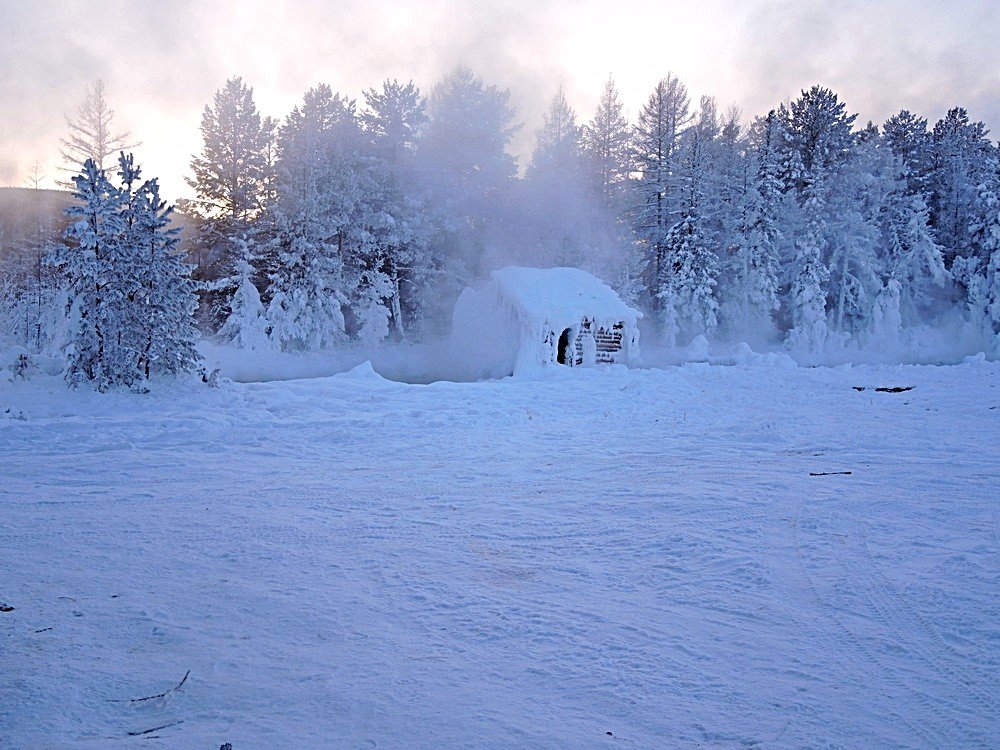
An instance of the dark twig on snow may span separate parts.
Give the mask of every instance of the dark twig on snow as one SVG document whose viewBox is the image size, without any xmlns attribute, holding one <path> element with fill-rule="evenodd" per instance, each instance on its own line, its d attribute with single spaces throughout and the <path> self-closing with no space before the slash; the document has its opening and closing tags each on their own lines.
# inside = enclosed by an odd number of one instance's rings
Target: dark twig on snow
<svg viewBox="0 0 1000 750">
<path fill-rule="evenodd" d="M 128 736 L 140 736 L 149 734 L 157 731 L 184 723 L 182 719 L 178 721 L 166 724 L 142 731 L 128 732 Z"/>
<path fill-rule="evenodd" d="M 809 475 L 812 476 L 819 476 L 842 475 L 850 475 L 854 472 L 850 471 L 833 471 L 831 472 L 810 472 Z"/>
<path fill-rule="evenodd" d="M 160 694 L 145 697 L 130 699 L 109 699 L 108 702 L 116 702 L 120 703 L 129 702 L 131 703 L 142 702 L 159 698 L 163 698 L 179 690 L 187 680 L 190 673 L 189 669 L 178 684 L 172 688 Z"/>
</svg>

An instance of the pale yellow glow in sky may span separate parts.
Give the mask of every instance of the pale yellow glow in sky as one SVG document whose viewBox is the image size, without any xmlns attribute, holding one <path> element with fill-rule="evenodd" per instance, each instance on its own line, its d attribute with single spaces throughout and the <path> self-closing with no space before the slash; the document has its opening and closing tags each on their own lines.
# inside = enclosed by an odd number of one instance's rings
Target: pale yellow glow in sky
<svg viewBox="0 0 1000 750">
<path fill-rule="evenodd" d="M 253 86 L 260 112 L 282 118 L 309 87 L 323 81 L 354 98 L 388 77 L 414 80 L 426 92 L 448 70 L 465 63 L 488 82 L 510 90 L 523 127 L 512 148 L 524 163 L 549 99 L 561 85 L 582 122 L 590 117 L 607 76 L 613 73 L 632 119 L 657 80 L 672 71 L 688 85 L 695 106 L 701 94 L 715 95 L 721 109 L 736 103 L 747 118 L 762 113 L 815 82 L 832 87 L 860 118 L 880 121 L 904 107 L 936 120 L 951 106 L 966 105 L 972 116 L 1000 129 L 1000 3 L 974 1 L 945 4 L 929 0 L 843 0 L 835 4 L 813 0 L 683 2 L 634 0 L 483 0 L 280 2 L 262 0 L 131 2 L 124 0 L 26 2 L 0 0 L 0 173 L 0 184 L 22 185 L 34 159 L 40 161 L 51 178 L 57 172 L 59 139 L 65 132 L 63 113 L 73 113 L 88 83 L 103 77 L 120 124 L 144 142 L 136 154 L 149 176 L 159 176 L 166 196 L 189 196 L 184 180 L 192 154 L 200 148 L 200 111 L 229 75 L 240 75 Z"/>
</svg>

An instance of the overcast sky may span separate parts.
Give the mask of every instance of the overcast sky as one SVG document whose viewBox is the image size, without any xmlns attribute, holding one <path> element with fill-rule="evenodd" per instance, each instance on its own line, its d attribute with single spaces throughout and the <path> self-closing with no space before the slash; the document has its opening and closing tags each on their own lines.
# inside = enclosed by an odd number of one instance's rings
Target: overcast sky
<svg viewBox="0 0 1000 750">
<path fill-rule="evenodd" d="M 0 185 L 22 185 L 36 159 L 52 180 L 58 164 L 59 138 L 65 135 L 65 115 L 74 113 L 90 83 L 103 78 L 119 124 L 143 142 L 136 155 L 149 176 L 160 176 L 165 196 L 184 196 L 190 156 L 200 147 L 200 111 L 229 76 L 240 75 L 253 87 L 261 113 L 283 118 L 308 87 L 323 81 L 352 97 L 390 77 L 412 79 L 426 91 L 455 65 L 465 64 L 488 82 L 510 89 L 523 127 L 513 150 L 524 160 L 549 99 L 561 84 L 582 122 L 590 117 L 607 76 L 613 73 L 633 118 L 656 81 L 672 71 L 688 85 L 695 103 L 701 94 L 715 95 L 721 107 L 736 103 L 747 117 L 764 112 L 815 82 L 833 88 L 860 119 L 880 122 L 903 107 L 935 120 L 958 104 L 1000 135 L 1000 1 L 924 0 L 733 0 L 649 0 L 328 0 L 324 2 L 265 0 L 117 0 L 0 0 Z"/>
</svg>

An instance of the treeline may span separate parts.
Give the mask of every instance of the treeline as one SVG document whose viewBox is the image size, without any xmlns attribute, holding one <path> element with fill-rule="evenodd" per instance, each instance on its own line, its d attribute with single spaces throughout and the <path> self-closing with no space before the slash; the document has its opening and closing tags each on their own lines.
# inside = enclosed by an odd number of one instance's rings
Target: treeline
<svg viewBox="0 0 1000 750">
<path fill-rule="evenodd" d="M 582 126 L 560 92 L 553 100 L 522 178 L 507 148 L 517 126 L 508 95 L 460 69 L 440 82 L 425 100 L 413 84 L 390 82 L 364 93 L 361 105 L 323 85 L 310 90 L 282 124 L 259 117 L 249 88 L 239 78 L 229 81 L 203 115 L 204 152 L 193 162 L 194 211 L 204 220 L 196 252 L 201 277 L 213 285 L 211 314 L 202 320 L 243 345 L 304 349 L 333 345 L 351 338 L 373 342 L 439 321 L 459 289 L 494 267 L 510 263 L 581 266 L 608 280 L 652 317 L 666 344 L 685 342 L 695 335 L 782 339 L 807 353 L 849 338 L 880 344 L 898 339 L 902 330 L 958 313 L 988 336 L 1000 325 L 1000 210 L 1000 153 L 982 125 L 955 108 L 930 129 L 926 120 L 904 110 L 880 126 L 859 126 L 833 92 L 817 86 L 745 126 L 736 111 L 720 112 L 710 97 L 693 106 L 683 83 L 671 75 L 659 82 L 632 124 L 611 80 L 593 117 Z"/>
<path fill-rule="evenodd" d="M 211 318 L 224 336 L 244 345 L 304 349 L 333 345 L 352 338 L 374 342 L 440 321 L 460 288 L 501 264 L 570 265 L 587 268 L 615 285 L 629 300 L 650 313 L 665 344 L 685 343 L 696 335 L 779 340 L 806 354 L 849 339 L 879 346 L 898 341 L 904 330 L 958 315 L 988 339 L 1000 328 L 1000 152 L 982 125 L 956 107 L 932 127 L 909 111 L 861 128 L 832 91 L 817 86 L 745 126 L 736 111 L 720 112 L 710 97 L 692 107 L 686 87 L 673 75 L 660 81 L 631 125 L 612 80 L 608 82 L 593 118 L 582 126 L 560 92 L 553 100 L 523 178 L 506 149 L 517 127 L 508 95 L 461 69 L 442 80 L 425 100 L 413 84 L 390 82 L 364 93 L 362 106 L 322 85 L 310 91 L 281 125 L 258 115 L 250 90 L 239 78 L 229 81 L 203 115 L 204 152 L 192 163 L 197 201 L 189 206 L 204 219 L 198 245 L 199 273 L 213 285 Z"/>
<path fill-rule="evenodd" d="M 509 94 L 459 68 L 424 96 L 413 83 L 389 82 L 363 93 L 360 102 L 320 84 L 282 121 L 260 116 L 250 87 L 236 77 L 219 90 L 202 115 L 203 148 L 190 165 L 194 200 L 181 202 L 182 211 L 197 218 L 197 231 L 186 247 L 200 291 L 199 324 L 203 331 L 245 347 L 308 351 L 356 340 L 371 343 L 445 331 L 449 307 L 460 289 L 502 264 L 570 265 L 592 270 L 648 314 L 664 344 L 686 343 L 695 335 L 778 342 L 806 355 L 849 340 L 868 347 L 898 345 L 916 328 L 949 322 L 995 346 L 1000 323 L 1000 153 L 984 126 L 958 107 L 934 124 L 905 110 L 880 125 L 859 125 L 834 92 L 818 86 L 746 124 L 735 110 L 721 112 L 711 97 L 693 104 L 684 84 L 672 75 L 660 80 L 632 123 L 611 79 L 592 118 L 581 124 L 561 93 L 554 97 L 523 175 L 507 149 L 518 127 Z M 29 283 L 4 297 L 34 294 Z"/>
</svg>

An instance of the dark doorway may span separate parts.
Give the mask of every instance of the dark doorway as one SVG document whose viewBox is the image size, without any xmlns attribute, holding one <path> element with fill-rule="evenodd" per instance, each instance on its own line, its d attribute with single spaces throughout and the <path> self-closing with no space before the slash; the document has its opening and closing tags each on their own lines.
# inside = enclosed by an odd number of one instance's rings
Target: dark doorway
<svg viewBox="0 0 1000 750">
<path fill-rule="evenodd" d="M 570 329 L 565 329 L 562 333 L 558 342 L 557 361 L 560 364 L 567 364 L 567 360 L 570 336 Z"/>
</svg>

